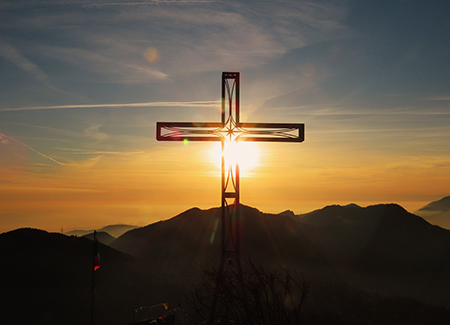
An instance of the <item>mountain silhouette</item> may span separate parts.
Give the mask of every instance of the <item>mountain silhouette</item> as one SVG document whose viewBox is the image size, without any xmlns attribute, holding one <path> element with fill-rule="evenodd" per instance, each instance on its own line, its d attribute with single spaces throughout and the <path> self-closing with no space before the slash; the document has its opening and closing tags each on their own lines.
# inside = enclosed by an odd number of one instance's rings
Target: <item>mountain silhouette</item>
<svg viewBox="0 0 450 325">
<path fill-rule="evenodd" d="M 100 229 L 96 229 L 97 232 L 105 232 L 112 236 L 112 237 L 116 238 L 120 236 L 124 233 L 132 229 L 134 229 L 138 227 L 139 226 L 121 224 L 117 224 L 115 225 L 109 225 L 104 227 Z M 82 236 L 90 234 L 94 232 L 94 229 L 90 230 L 73 230 L 65 233 L 66 235 L 71 236 Z"/>
<path fill-rule="evenodd" d="M 268 214 L 241 204 L 241 218 L 242 236 L 241 250 L 243 257 L 247 254 L 253 258 L 274 262 L 290 263 L 313 266 L 325 266 L 329 265 L 349 267 L 378 272 L 405 272 L 435 270 L 443 265 L 447 255 L 446 247 L 450 247 L 450 232 L 430 224 L 421 218 L 408 212 L 397 204 L 384 204 L 363 208 L 356 205 L 340 206 L 328 206 L 310 213 L 296 216 L 291 212 L 283 212 L 279 214 Z M 219 248 L 219 234 L 213 229 L 220 229 L 220 207 L 207 210 L 194 208 L 182 213 L 174 218 L 129 231 L 111 243 L 111 247 L 123 252 L 139 258 L 156 259 L 163 258 L 169 260 L 182 257 L 196 261 L 217 255 Z"/>
<path fill-rule="evenodd" d="M 352 204 L 347 206 L 330 206 L 305 214 L 296 216 L 291 212 L 276 214 L 263 213 L 256 209 L 242 205 L 241 210 L 242 238 L 241 243 L 241 257 L 249 256 L 253 260 L 270 265 L 288 265 L 299 268 L 313 276 L 319 272 L 323 276 L 333 281 L 339 279 L 366 290 L 373 290 L 394 295 L 404 295 L 422 299 L 435 303 L 450 303 L 450 297 L 438 287 L 443 283 L 448 283 L 444 276 L 450 271 L 450 231 L 432 225 L 418 216 L 411 214 L 397 204 L 382 204 L 364 208 Z M 217 266 L 220 248 L 217 233 L 212 242 L 216 219 L 220 220 L 220 208 L 205 210 L 194 208 L 182 213 L 174 218 L 130 231 L 114 241 L 111 246 L 116 249 L 136 257 L 148 259 L 176 268 L 177 263 L 188 266 L 192 276 L 198 276 L 202 266 Z"/>
<path fill-rule="evenodd" d="M 221 208 L 215 208 L 204 210 L 193 208 L 182 213 L 174 218 L 129 231 L 111 243 L 111 247 L 136 257 L 154 260 L 162 260 L 166 263 L 181 262 L 200 271 L 200 267 L 217 265 L 219 261 L 218 253 L 220 250 Z M 323 266 L 328 264 L 326 260 L 304 233 L 306 228 L 296 221 L 293 215 L 285 212 L 277 215 L 263 213 L 256 209 L 241 204 L 240 217 L 242 230 L 241 243 L 241 256 L 250 256 L 255 260 L 263 260 L 267 263 L 275 264 L 290 263 L 297 265 Z"/>
<path fill-rule="evenodd" d="M 106 245 L 110 245 L 116 238 L 112 236 L 108 233 L 104 231 L 99 231 L 101 232 L 97 232 L 96 237 L 98 241 Z M 94 233 L 90 233 L 88 234 L 81 236 L 83 237 L 92 240 L 94 240 Z"/>
<path fill-rule="evenodd" d="M 415 212 L 415 213 L 431 223 L 439 226 L 443 228 L 450 229 L 450 196 L 447 196 L 439 200 L 431 202 Z"/>
</svg>

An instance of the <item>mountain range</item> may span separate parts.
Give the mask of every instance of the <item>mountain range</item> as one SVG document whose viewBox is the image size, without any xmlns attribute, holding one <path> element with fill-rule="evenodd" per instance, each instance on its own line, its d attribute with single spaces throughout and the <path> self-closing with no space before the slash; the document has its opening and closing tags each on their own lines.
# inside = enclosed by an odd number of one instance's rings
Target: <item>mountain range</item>
<svg viewBox="0 0 450 325">
<path fill-rule="evenodd" d="M 333 205 L 302 215 L 287 211 L 277 214 L 269 214 L 244 205 L 240 205 L 242 234 L 241 253 L 244 265 L 248 259 L 271 268 L 290 268 L 300 270 L 306 281 L 311 282 L 311 290 L 304 306 L 307 324 L 321 324 L 320 319 L 331 319 L 340 324 L 360 324 L 387 323 L 398 324 L 401 318 L 411 324 L 424 324 L 431 318 L 436 325 L 450 322 L 450 296 L 447 292 L 450 282 L 450 231 L 433 225 L 395 204 L 390 204 L 362 207 L 352 204 L 345 206 Z M 220 207 L 204 210 L 192 208 L 170 219 L 127 231 L 108 245 L 100 244 L 101 268 L 94 273 L 95 293 L 95 322 L 101 324 L 125 324 L 131 322 L 134 308 L 168 301 L 173 307 L 180 303 L 188 309 L 184 299 L 201 280 L 204 269 L 217 267 L 220 256 Z M 81 324 L 90 320 L 93 243 L 87 238 L 50 233 L 34 229 L 20 229 L 0 235 L 0 252 L 2 259 L 0 270 L 2 304 L 0 312 L 4 320 L 23 323 L 32 321 L 51 324 Z"/>
<path fill-rule="evenodd" d="M 120 236 L 124 233 L 130 230 L 139 227 L 134 225 L 118 224 L 114 224 L 116 225 L 109 225 L 104 227 L 100 229 L 96 229 L 97 232 L 104 232 L 115 238 L 119 237 Z M 76 236 L 83 236 L 91 234 L 93 234 L 94 230 L 95 229 L 90 229 L 92 230 L 74 230 L 66 232 L 65 234 L 69 236 L 75 235 Z"/>
<path fill-rule="evenodd" d="M 450 303 L 450 296 L 438 288 L 450 270 L 450 231 L 432 225 L 418 216 L 409 213 L 399 205 L 393 204 L 370 206 L 365 208 L 353 204 L 346 206 L 330 206 L 302 215 L 296 215 L 288 211 L 276 215 L 263 213 L 253 207 L 241 206 L 242 237 L 241 242 L 241 255 L 269 265 L 288 265 L 299 268 L 313 276 L 318 273 L 332 280 L 338 278 L 347 283 L 369 290 L 396 295 L 405 295 L 436 303 Z M 205 210 L 193 208 L 172 219 L 129 231 L 114 241 L 110 246 L 135 257 L 161 261 L 175 269 L 178 263 L 188 266 L 189 271 L 197 270 L 201 264 L 209 265 L 217 263 L 217 256 L 220 249 L 217 236 L 211 242 L 215 221 L 220 217 L 220 208 Z M 414 278 L 415 284 L 410 286 Z M 384 279 L 378 284 L 380 278 Z"/>
</svg>

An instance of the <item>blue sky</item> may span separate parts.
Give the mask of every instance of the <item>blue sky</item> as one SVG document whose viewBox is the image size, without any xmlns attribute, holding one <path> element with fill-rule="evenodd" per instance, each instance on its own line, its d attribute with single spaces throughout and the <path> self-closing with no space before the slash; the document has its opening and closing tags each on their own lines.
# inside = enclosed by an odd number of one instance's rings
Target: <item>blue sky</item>
<svg viewBox="0 0 450 325">
<path fill-rule="evenodd" d="M 412 212 L 432 200 L 450 194 L 450 127 L 449 3 L 442 1 L 69 1 L 3 1 L 0 7 L 0 203 L 4 206 L 1 231 L 28 225 L 56 230 L 60 227 L 97 226 L 115 222 L 147 223 L 171 216 L 193 206 L 205 208 L 220 205 L 219 182 L 215 180 L 219 167 L 208 161 L 209 144 L 158 143 L 155 139 L 155 121 L 219 121 L 220 77 L 222 71 L 239 71 L 241 75 L 242 120 L 250 122 L 303 122 L 306 126 L 306 141 L 300 145 L 258 145 L 259 165 L 243 176 L 243 202 L 269 212 L 279 212 L 288 208 L 299 214 L 327 204 L 398 202 Z"/>
</svg>

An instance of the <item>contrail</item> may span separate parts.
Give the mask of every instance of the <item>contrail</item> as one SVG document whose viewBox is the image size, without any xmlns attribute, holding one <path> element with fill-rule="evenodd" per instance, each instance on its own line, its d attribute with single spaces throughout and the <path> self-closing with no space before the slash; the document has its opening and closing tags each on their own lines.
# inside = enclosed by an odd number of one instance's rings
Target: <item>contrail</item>
<svg viewBox="0 0 450 325">
<path fill-rule="evenodd" d="M 75 105 L 67 105 L 45 106 L 18 107 L 14 108 L 0 108 L 0 112 L 3 111 L 14 111 L 37 110 L 66 109 L 87 108 L 92 108 L 119 107 L 194 107 L 217 107 L 220 103 L 220 101 L 194 101 L 192 102 L 156 102 L 134 103 L 110 104 L 97 104 Z"/>
<path fill-rule="evenodd" d="M 57 149 L 65 151 L 69 153 L 75 154 L 86 155 L 94 155 L 92 154 L 99 155 L 104 155 L 102 154 L 111 155 L 118 155 L 127 156 L 131 155 L 142 154 L 146 152 L 144 151 L 131 151 L 127 152 L 117 151 L 112 151 L 92 150 L 81 149 L 67 148 L 55 147 L 55 149 Z"/>
<path fill-rule="evenodd" d="M 65 163 L 61 162 L 49 156 L 42 153 L 23 143 L 17 140 L 2 133 L 0 133 L 0 139 L 3 138 L 13 141 L 25 147 L 41 156 L 50 160 L 58 164 L 64 166 L 71 165 L 73 164 Z"/>
<path fill-rule="evenodd" d="M 178 4 L 201 3 L 209 3 L 220 2 L 222 1 L 206 0 L 180 0 L 176 1 L 170 0 L 152 0 L 154 1 L 136 2 L 115 2 L 117 3 L 109 2 L 87 3 L 83 3 L 84 6 L 88 7 L 92 7 L 115 6 L 127 6 L 146 5 L 169 4 L 177 5 Z"/>
</svg>

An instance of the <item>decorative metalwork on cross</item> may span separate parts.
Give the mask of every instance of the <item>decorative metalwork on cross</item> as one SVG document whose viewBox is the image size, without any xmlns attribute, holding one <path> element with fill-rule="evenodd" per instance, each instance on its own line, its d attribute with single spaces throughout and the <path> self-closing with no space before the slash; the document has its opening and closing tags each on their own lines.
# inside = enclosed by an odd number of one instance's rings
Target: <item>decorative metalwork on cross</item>
<svg viewBox="0 0 450 325">
<path fill-rule="evenodd" d="M 296 123 L 240 123 L 240 72 L 222 72 L 222 99 L 221 122 L 157 122 L 157 141 L 222 141 L 222 147 L 222 251 L 222 261 L 231 259 L 235 261 L 240 269 L 240 257 L 239 209 L 240 200 L 239 189 L 239 165 L 226 165 L 226 159 L 224 151 L 227 144 L 243 141 L 268 142 L 304 142 L 304 124 Z"/>
</svg>

